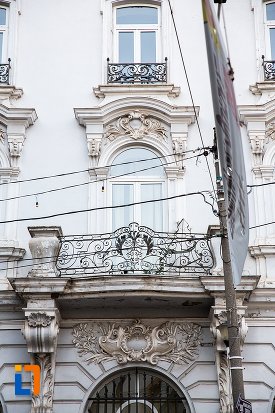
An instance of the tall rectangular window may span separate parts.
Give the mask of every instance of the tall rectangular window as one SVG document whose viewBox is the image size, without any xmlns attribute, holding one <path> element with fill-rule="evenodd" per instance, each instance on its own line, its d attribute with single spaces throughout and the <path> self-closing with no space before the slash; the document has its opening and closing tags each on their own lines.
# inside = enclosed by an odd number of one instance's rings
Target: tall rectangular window
<svg viewBox="0 0 275 413">
<path fill-rule="evenodd" d="M 155 63 L 159 58 L 159 8 L 147 6 L 127 6 L 125 7 L 120 7 L 115 9 L 115 22 L 116 44 L 116 53 L 119 63 Z"/>
<path fill-rule="evenodd" d="M 270 3 L 266 4 L 266 34 L 267 40 L 266 38 L 267 44 L 267 60 L 275 60 L 275 2 Z"/>
<path fill-rule="evenodd" d="M 8 9 L 2 6 L 0 6 L 0 63 L 7 63 L 7 45 L 8 25 Z"/>
</svg>

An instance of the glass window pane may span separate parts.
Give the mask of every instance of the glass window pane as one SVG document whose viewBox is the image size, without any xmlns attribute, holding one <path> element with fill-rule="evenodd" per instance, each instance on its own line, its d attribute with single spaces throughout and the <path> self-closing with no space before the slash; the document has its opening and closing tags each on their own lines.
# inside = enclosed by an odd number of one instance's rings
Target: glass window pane
<svg viewBox="0 0 275 413">
<path fill-rule="evenodd" d="M 270 41 L 271 55 L 271 59 L 274 60 L 275 60 L 275 28 L 271 28 L 273 29 L 270 29 Z"/>
<path fill-rule="evenodd" d="M 158 24 L 158 9 L 151 7 L 134 6 L 132 7 L 128 7 L 118 8 L 116 14 L 116 24 Z"/>
<path fill-rule="evenodd" d="M 119 35 L 119 62 L 122 63 L 130 63 L 134 62 L 134 33 L 132 32 L 120 32 Z"/>
<path fill-rule="evenodd" d="M 163 231 L 163 202 L 158 202 L 156 203 L 141 204 L 141 221 L 142 225 L 144 225 L 157 231 Z M 162 184 L 154 184 L 141 184 L 141 201 L 145 201 L 153 199 L 157 199 L 162 198 Z"/>
<path fill-rule="evenodd" d="M 133 185 L 129 184 L 112 184 L 112 206 L 116 205 L 133 203 Z M 133 220 L 133 206 L 129 206 L 131 207 L 115 208 L 112 211 L 112 221 L 113 231 L 123 226 L 128 226 Z"/>
<path fill-rule="evenodd" d="M 3 51 L 3 34 L 4 33 L 0 32 L 0 63 L 5 63 L 1 60 L 3 59 L 2 55 Z"/>
<path fill-rule="evenodd" d="M 6 25 L 6 9 L 2 8 L 0 8 L 0 25 Z"/>
<path fill-rule="evenodd" d="M 156 62 L 156 32 L 141 32 L 141 63 L 152 63 Z"/>
<path fill-rule="evenodd" d="M 140 148 L 132 148 L 122 152 L 114 159 L 113 164 L 118 166 L 112 166 L 110 170 L 110 175 L 114 177 L 119 175 L 131 173 L 130 177 L 133 176 L 146 176 L 163 177 L 165 176 L 164 169 L 161 162 L 159 158 L 151 159 L 157 156 L 152 152 L 146 149 Z M 133 120 L 133 127 L 140 127 L 138 119 Z M 123 164 L 121 163 L 132 162 L 127 164 Z M 153 169 L 146 169 L 151 168 Z"/>
<path fill-rule="evenodd" d="M 267 20 L 275 20 L 275 3 L 270 3 L 272 4 L 267 4 L 266 6 Z"/>
</svg>

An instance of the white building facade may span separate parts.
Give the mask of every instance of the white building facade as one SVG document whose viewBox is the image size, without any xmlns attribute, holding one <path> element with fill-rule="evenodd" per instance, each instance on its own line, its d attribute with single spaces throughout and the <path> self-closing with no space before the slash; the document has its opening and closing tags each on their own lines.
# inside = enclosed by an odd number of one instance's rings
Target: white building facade
<svg viewBox="0 0 275 413">
<path fill-rule="evenodd" d="M 233 413 L 230 384 L 230 372 L 226 334 L 226 314 L 220 236 L 214 193 L 215 176 L 212 152 L 214 121 L 205 43 L 201 0 L 170 0 L 188 77 L 187 82 L 174 29 L 168 0 L 59 0 L 1 0 L 0 8 L 0 300 L 0 413 Z M 262 0 L 228 0 L 224 6 L 221 21 L 235 75 L 234 85 L 239 110 L 247 178 L 248 186 L 251 232 L 241 284 L 236 288 L 246 396 L 256 413 L 274 413 L 275 383 L 275 223 L 274 170 L 275 162 L 275 2 Z M 37 363 L 41 370 L 39 396 L 15 395 L 15 365 L 21 365 L 22 388 L 30 389 L 31 376 L 22 366 Z"/>
</svg>

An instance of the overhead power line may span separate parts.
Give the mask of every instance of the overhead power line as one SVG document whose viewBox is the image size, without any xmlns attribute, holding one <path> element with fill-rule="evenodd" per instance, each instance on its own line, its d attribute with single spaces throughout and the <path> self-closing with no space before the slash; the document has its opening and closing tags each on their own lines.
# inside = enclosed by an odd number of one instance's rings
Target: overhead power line
<svg viewBox="0 0 275 413">
<path fill-rule="evenodd" d="M 38 196 L 43 195 L 48 193 L 57 192 L 63 190 L 84 186 L 92 184 L 92 183 L 103 182 L 103 183 L 107 181 L 115 178 L 122 177 L 134 174 L 138 172 L 142 172 L 161 167 L 159 166 L 161 165 L 155 165 L 153 166 L 120 174 L 115 176 L 111 176 L 106 178 L 101 178 L 86 182 L 78 184 L 74 184 L 42 191 L 29 194 L 25 194 L 7 198 L 0 199 L 0 202 L 8 201 L 27 197 Z M 200 157 L 201 156 L 207 156 L 210 152 L 204 151 L 203 153 L 189 157 L 184 160 L 188 160 Z M 165 164 L 166 165 L 174 164 L 176 162 L 172 161 Z"/>
<path fill-rule="evenodd" d="M 52 218 L 60 216 L 73 215 L 73 214 L 89 212 L 101 210 L 105 210 L 118 208 L 122 208 L 136 205 L 152 203 L 157 202 L 161 202 L 173 199 L 196 195 L 201 195 L 206 203 L 210 205 L 213 210 L 213 206 L 205 199 L 204 193 L 209 194 L 209 191 L 197 191 L 199 192 L 194 192 L 183 194 L 176 195 L 168 197 L 161 198 L 144 201 L 134 202 L 133 203 L 116 205 L 100 207 L 90 208 L 81 210 L 77 210 L 59 213 L 49 215 L 45 216 L 35 217 L 22 218 L 14 219 L 10 220 L 0 221 L 0 224 L 10 223 L 15 222 L 32 221 L 44 219 Z"/>
<path fill-rule="evenodd" d="M 198 129 L 201 142 L 203 146 L 205 146 L 198 118 L 195 107 L 193 95 L 191 88 L 190 82 L 188 76 L 185 63 L 183 56 L 182 48 L 180 42 L 177 28 L 170 0 L 168 0 L 170 11 L 176 36 L 182 63 L 186 79 L 189 92 L 191 100 L 195 118 Z M 213 180 L 210 169 L 209 163 L 207 157 L 206 159 L 207 167 L 213 190 L 214 195 L 215 194 L 216 201 L 217 203 L 217 199 Z"/>
<path fill-rule="evenodd" d="M 57 174 L 49 175 L 21 180 L 19 180 L 8 182 L 1 182 L 0 185 L 7 185 L 17 183 L 31 182 L 32 181 L 47 179 L 66 176 L 88 172 L 95 171 L 102 168 L 102 166 L 98 167 L 92 167 L 87 169 L 75 171 L 66 172 Z M 198 151 L 209 150 L 210 150 L 210 147 L 201 148 L 197 147 L 199 148 L 183 151 L 178 153 L 174 153 L 160 156 L 156 155 L 154 157 L 145 159 L 139 159 L 132 161 L 123 162 L 115 164 L 107 165 L 103 166 L 107 168 L 111 167 L 131 164 L 133 163 L 144 162 L 157 159 L 164 159 L 171 156 L 180 155 L 184 155 L 188 153 L 194 153 Z"/>
<path fill-rule="evenodd" d="M 253 229 L 269 225 L 275 224 L 275 221 L 270 222 L 266 223 L 265 223 L 249 227 L 249 229 Z"/>
</svg>

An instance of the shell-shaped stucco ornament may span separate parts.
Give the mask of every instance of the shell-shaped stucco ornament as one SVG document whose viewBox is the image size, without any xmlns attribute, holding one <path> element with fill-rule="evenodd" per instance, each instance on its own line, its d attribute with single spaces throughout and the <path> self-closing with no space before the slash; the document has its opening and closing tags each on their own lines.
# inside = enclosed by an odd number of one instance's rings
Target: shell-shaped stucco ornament
<svg viewBox="0 0 275 413">
<path fill-rule="evenodd" d="M 45 313 L 37 312 L 39 313 L 32 313 L 27 317 L 28 325 L 31 327 L 37 327 L 41 326 L 42 327 L 46 327 L 50 325 L 51 323 L 51 317 L 49 316 Z"/>
</svg>

